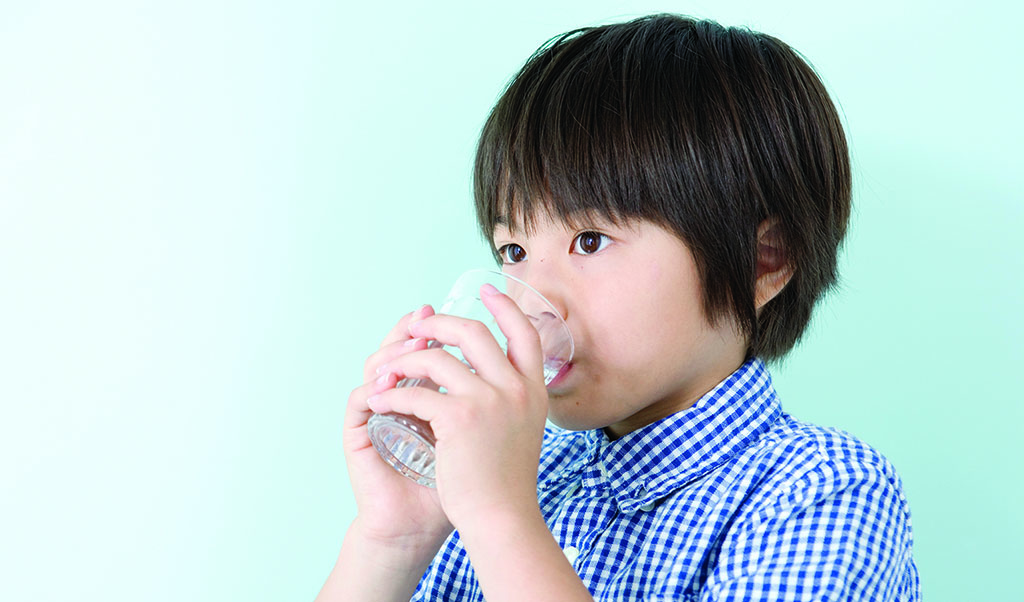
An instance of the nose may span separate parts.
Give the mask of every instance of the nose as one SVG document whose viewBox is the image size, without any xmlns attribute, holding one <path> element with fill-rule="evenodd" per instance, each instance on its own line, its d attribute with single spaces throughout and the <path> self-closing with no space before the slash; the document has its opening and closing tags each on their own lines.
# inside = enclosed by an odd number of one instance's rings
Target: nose
<svg viewBox="0 0 1024 602">
<path fill-rule="evenodd" d="M 519 295 L 512 295 L 526 314 L 532 316 L 545 316 L 549 318 L 558 317 L 566 321 L 569 316 L 569 306 L 566 287 L 564 279 L 551 268 L 542 265 L 537 267 L 532 266 L 526 271 L 517 275 L 528 287 L 518 287 L 525 290 Z M 539 294 L 525 294 L 529 288 Z"/>
</svg>

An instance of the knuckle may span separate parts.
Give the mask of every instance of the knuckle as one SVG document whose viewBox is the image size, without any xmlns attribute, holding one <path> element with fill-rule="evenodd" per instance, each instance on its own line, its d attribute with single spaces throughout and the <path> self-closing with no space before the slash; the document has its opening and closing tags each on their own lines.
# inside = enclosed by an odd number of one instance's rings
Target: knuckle
<svg viewBox="0 0 1024 602">
<path fill-rule="evenodd" d="M 424 351 L 424 355 L 430 365 L 440 369 L 441 368 L 449 369 L 453 366 L 452 362 L 459 362 L 459 360 L 450 352 L 440 348 L 437 348 Z"/>
<path fill-rule="evenodd" d="M 464 334 L 473 337 L 479 337 L 489 333 L 488 328 L 482 322 L 475 320 L 469 320 L 461 323 L 460 327 Z"/>
<path fill-rule="evenodd" d="M 450 353 L 440 348 L 431 348 L 433 349 L 428 349 L 423 352 L 425 356 L 429 358 L 433 361 L 444 361 L 446 358 L 451 357 Z"/>
<path fill-rule="evenodd" d="M 526 384 L 521 379 L 513 379 L 506 387 L 507 394 L 516 401 L 522 401 L 529 398 L 529 390 Z"/>
<path fill-rule="evenodd" d="M 453 404 L 450 413 L 451 418 L 454 423 L 464 425 L 470 425 L 477 421 L 480 410 L 480 404 Z"/>
</svg>

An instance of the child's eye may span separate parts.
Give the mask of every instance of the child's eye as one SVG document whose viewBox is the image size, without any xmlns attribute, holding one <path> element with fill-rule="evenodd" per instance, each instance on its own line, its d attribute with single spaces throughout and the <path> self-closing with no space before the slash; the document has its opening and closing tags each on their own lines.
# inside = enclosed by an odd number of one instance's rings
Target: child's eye
<svg viewBox="0 0 1024 602">
<path fill-rule="evenodd" d="M 579 253 L 586 254 L 592 254 L 604 249 L 611 240 L 608 236 L 597 232 L 587 231 L 579 234 L 574 240 L 572 250 Z"/>
<path fill-rule="evenodd" d="M 518 263 L 526 259 L 526 251 L 519 244 L 511 243 L 502 246 L 498 249 L 497 254 L 503 263 L 508 264 Z"/>
</svg>

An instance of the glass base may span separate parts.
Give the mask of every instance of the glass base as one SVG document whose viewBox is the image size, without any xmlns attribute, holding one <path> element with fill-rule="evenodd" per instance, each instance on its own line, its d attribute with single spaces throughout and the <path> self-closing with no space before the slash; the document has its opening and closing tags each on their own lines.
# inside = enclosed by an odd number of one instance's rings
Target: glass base
<svg viewBox="0 0 1024 602">
<path fill-rule="evenodd" d="M 431 488 L 436 487 L 435 476 L 435 455 L 434 446 L 436 441 L 428 424 L 416 418 L 400 414 L 374 414 L 367 423 L 369 439 L 382 458 L 396 470 L 402 474 L 420 484 Z"/>
</svg>

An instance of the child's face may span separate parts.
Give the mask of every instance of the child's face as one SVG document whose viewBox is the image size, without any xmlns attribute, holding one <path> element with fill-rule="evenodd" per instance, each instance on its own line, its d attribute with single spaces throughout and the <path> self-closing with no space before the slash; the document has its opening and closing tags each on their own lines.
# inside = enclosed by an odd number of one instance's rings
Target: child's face
<svg viewBox="0 0 1024 602">
<path fill-rule="evenodd" d="M 688 407 L 742 364 L 747 344 L 731 320 L 712 327 L 703 315 L 699 277 L 690 250 L 674 234 L 648 221 L 617 227 L 606 221 L 592 222 L 579 229 L 539 216 L 530 235 L 500 226 L 494 232 L 494 243 L 505 263 L 503 270 L 533 285 L 562 312 L 575 340 L 575 355 L 568 373 L 550 385 L 550 420 L 564 428 L 582 430 L 607 427 L 609 435 L 616 437 Z"/>
</svg>

